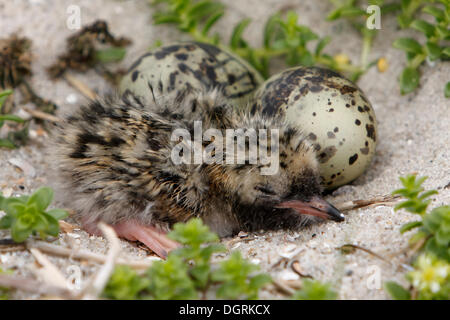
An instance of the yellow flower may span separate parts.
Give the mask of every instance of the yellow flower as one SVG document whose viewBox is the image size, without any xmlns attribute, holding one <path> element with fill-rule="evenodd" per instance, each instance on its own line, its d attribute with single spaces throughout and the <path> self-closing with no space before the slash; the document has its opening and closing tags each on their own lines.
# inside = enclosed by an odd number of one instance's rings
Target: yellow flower
<svg viewBox="0 0 450 320">
<path fill-rule="evenodd" d="M 444 261 L 438 259 L 431 255 L 427 254 L 422 254 L 418 259 L 416 265 L 416 269 L 408 274 L 412 281 L 413 286 L 420 290 L 428 290 L 432 293 L 436 293 L 440 291 L 442 285 L 446 281 L 450 281 L 448 278 L 450 275 L 450 265 Z"/>
<path fill-rule="evenodd" d="M 377 67 L 379 72 L 384 72 L 388 69 L 389 65 L 386 58 L 380 58 L 377 62 Z"/>
</svg>

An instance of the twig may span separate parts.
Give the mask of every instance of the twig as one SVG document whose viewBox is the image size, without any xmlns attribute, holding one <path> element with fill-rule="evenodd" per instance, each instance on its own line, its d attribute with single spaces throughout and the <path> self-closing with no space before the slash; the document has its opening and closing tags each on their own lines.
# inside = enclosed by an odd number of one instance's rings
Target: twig
<svg viewBox="0 0 450 320">
<path fill-rule="evenodd" d="M 12 288 L 21 290 L 42 295 L 52 295 L 68 299 L 73 299 L 74 297 L 70 291 L 56 286 L 48 285 L 39 281 L 32 279 L 8 275 L 0 274 L 0 287 Z"/>
<path fill-rule="evenodd" d="M 294 290 L 287 285 L 282 281 L 281 280 L 273 279 L 272 283 L 278 290 L 279 291 L 287 295 L 293 295 L 295 292 L 295 290 Z"/>
<path fill-rule="evenodd" d="M 359 200 L 347 201 L 336 204 L 335 206 L 338 210 L 343 211 L 347 211 L 359 208 L 371 206 L 390 205 L 392 205 L 396 203 L 398 198 L 400 198 L 400 196 L 384 195 L 385 196 L 380 196 L 365 200 Z"/>
<path fill-rule="evenodd" d="M 306 274 L 304 274 L 301 272 L 300 265 L 299 261 L 296 259 L 291 262 L 291 269 L 301 277 L 303 278 L 307 278 L 314 279 L 313 276 Z"/>
<path fill-rule="evenodd" d="M 84 250 L 75 250 L 55 245 L 41 241 L 34 241 L 32 242 L 27 242 L 27 248 L 36 248 L 43 252 L 50 254 L 66 257 L 78 260 L 87 260 L 99 263 L 106 263 L 106 256 L 101 254 L 94 253 L 90 251 Z M 146 269 L 152 265 L 152 261 L 132 261 L 126 260 L 122 258 L 118 258 L 117 261 L 118 264 L 127 265 L 135 269 Z"/>
<path fill-rule="evenodd" d="M 43 120 L 45 120 L 53 122 L 60 122 L 62 119 L 48 113 L 37 110 L 33 110 L 27 107 L 22 107 L 25 111 L 35 118 Z"/>
<path fill-rule="evenodd" d="M 14 240 L 10 238 L 6 238 L 4 239 L 0 239 L 0 252 L 7 252 L 20 251 L 25 249 L 25 248 L 24 244 L 14 242 Z"/>
<path fill-rule="evenodd" d="M 337 249 L 343 251 L 341 252 L 349 251 L 346 253 L 351 253 L 352 249 L 356 249 L 361 250 L 369 254 L 374 256 L 383 261 L 391 265 L 393 263 L 380 255 L 368 249 L 357 245 L 351 244 L 345 244 L 342 246 L 337 248 Z"/>
<path fill-rule="evenodd" d="M 42 267 L 36 270 L 37 272 L 42 278 L 45 282 L 53 286 L 62 288 L 63 289 L 69 289 L 68 283 L 65 278 L 52 262 L 36 248 L 31 248 L 30 251 L 34 257 L 37 261 Z"/>
<path fill-rule="evenodd" d="M 97 98 L 97 94 L 83 83 L 79 80 L 67 73 L 65 73 L 64 77 L 67 82 L 72 86 L 78 90 L 86 97 L 92 100 L 94 100 Z"/>
<path fill-rule="evenodd" d="M 102 232 L 108 240 L 110 245 L 110 249 L 106 258 L 106 261 L 97 274 L 93 282 L 91 283 L 85 288 L 83 298 L 89 300 L 96 299 L 100 296 L 104 289 L 112 273 L 113 273 L 116 260 L 120 252 L 120 243 L 118 238 L 113 228 L 101 222 L 98 227 Z"/>
</svg>

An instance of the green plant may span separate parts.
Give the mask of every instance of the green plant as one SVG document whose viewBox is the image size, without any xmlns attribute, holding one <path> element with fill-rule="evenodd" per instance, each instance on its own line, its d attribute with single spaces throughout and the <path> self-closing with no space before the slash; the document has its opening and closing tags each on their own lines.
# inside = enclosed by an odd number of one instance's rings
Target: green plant
<svg viewBox="0 0 450 320">
<path fill-rule="evenodd" d="M 366 22 L 372 13 L 367 12 L 366 9 L 369 5 L 376 5 L 380 7 L 380 13 L 384 14 L 398 10 L 399 8 L 398 4 L 394 3 L 387 3 L 383 0 L 370 0 L 366 1 L 352 0 L 330 0 L 334 7 L 333 11 L 328 14 L 327 21 L 334 21 L 340 19 L 347 19 L 351 24 L 362 36 L 362 46 L 359 71 L 355 72 L 351 78 L 355 81 L 357 80 L 359 76 L 376 63 L 376 61 L 368 61 L 370 51 L 374 40 L 378 33 L 378 29 L 371 29 L 367 28 Z"/>
<path fill-rule="evenodd" d="M 242 36 L 250 23 L 251 19 L 243 19 L 234 27 L 227 46 L 218 33 L 211 35 L 211 27 L 217 23 L 225 12 L 225 6 L 218 2 L 210 0 L 157 0 L 150 2 L 158 8 L 153 17 L 155 24 L 174 24 L 180 31 L 190 34 L 194 40 L 218 45 L 237 54 L 250 62 L 265 77 L 269 77 L 269 65 L 271 60 L 277 58 L 283 58 L 288 66 L 301 65 L 309 66 L 319 64 L 338 71 L 349 73 L 356 77 L 366 70 L 361 67 L 352 65 L 347 61 L 341 61 L 323 53 L 323 49 L 331 41 L 330 37 L 319 38 L 319 36 L 306 26 L 298 24 L 298 15 L 292 10 L 283 15 L 277 12 L 267 20 L 263 33 L 263 44 L 259 47 L 252 47 Z M 309 42 L 316 42 L 314 51 L 308 50 Z"/>
<path fill-rule="evenodd" d="M 117 265 L 103 293 L 104 297 L 109 299 L 128 300 L 133 300 L 139 298 L 139 293 L 148 286 L 148 279 L 140 276 L 132 269 L 128 266 L 124 265 Z"/>
<path fill-rule="evenodd" d="M 292 299 L 297 300 L 335 300 L 337 297 L 337 293 L 332 289 L 330 284 L 326 283 L 322 283 L 318 281 L 314 280 L 305 279 L 302 283 L 302 288 L 296 291 L 292 297 Z"/>
<path fill-rule="evenodd" d="M 53 198 L 53 190 L 48 187 L 42 187 L 29 196 L 12 197 L 6 198 L 0 194 L 0 209 L 7 214 L 0 219 L 0 229 L 11 229 L 11 233 L 12 239 L 16 242 L 23 242 L 32 234 L 37 234 L 44 240 L 48 235 L 57 236 L 59 232 L 59 225 L 58 220 L 65 218 L 69 215 L 65 210 L 59 209 L 54 209 L 46 210 Z"/>
<path fill-rule="evenodd" d="M 228 299 L 245 299 L 249 300 L 254 299 L 258 299 L 258 290 L 271 281 L 270 275 L 264 274 L 260 274 L 254 275 L 254 272 L 258 270 L 258 267 L 242 258 L 240 252 L 236 251 L 231 254 L 229 259 L 222 262 L 221 263 L 219 268 L 213 272 L 212 277 L 213 280 L 220 283 L 217 293 L 217 297 Z"/>
<path fill-rule="evenodd" d="M 7 138 L 0 138 L 0 148 L 2 147 L 12 149 L 16 148 L 20 142 L 25 142 L 27 138 L 28 134 L 28 126 L 25 124 L 22 129 L 16 130 L 18 131 L 13 131 L 9 132 Z M 12 90 L 6 90 L 0 93 L 0 129 L 4 125 L 5 121 L 16 122 L 14 123 L 23 124 L 27 122 L 27 121 L 15 115 L 9 114 L 2 114 L 2 107 L 8 96 L 12 94 Z"/>
<path fill-rule="evenodd" d="M 402 1 L 402 13 L 398 16 L 399 25 L 404 28 L 411 28 L 420 32 L 425 36 L 426 40 L 422 43 L 412 38 L 400 38 L 394 41 L 393 46 L 398 49 L 405 51 L 407 59 L 407 64 L 399 78 L 401 93 L 406 94 L 412 92 L 419 86 L 420 80 L 420 73 L 419 68 L 426 60 L 431 62 L 439 60 L 444 61 L 450 59 L 450 46 L 447 44 L 450 39 L 450 2 L 447 0 L 439 0 L 440 3 L 421 0 L 410 0 L 406 1 Z M 421 13 L 433 17 L 434 21 L 433 23 L 414 17 L 421 7 Z M 445 97 L 449 97 L 448 83 L 444 90 Z"/>
<path fill-rule="evenodd" d="M 402 226 L 400 230 L 401 233 L 418 228 L 418 230 L 410 239 L 410 243 L 421 253 L 413 264 L 414 270 L 410 272 L 406 275 L 407 279 L 411 284 L 414 295 L 399 285 L 394 282 L 388 282 L 385 287 L 395 299 L 409 299 L 413 298 L 422 299 L 450 299 L 450 206 L 448 205 L 437 207 L 428 212 L 427 209 L 431 201 L 430 196 L 437 194 L 436 190 L 425 191 L 422 185 L 426 177 L 417 178 L 415 174 L 400 178 L 403 188 L 394 191 L 393 194 L 399 194 L 407 199 L 396 206 L 395 210 L 403 209 L 420 216 L 420 220 L 408 223 Z"/>
<path fill-rule="evenodd" d="M 208 227 L 204 225 L 200 219 L 192 219 L 186 223 L 178 223 L 174 225 L 174 230 L 169 233 L 169 237 L 181 243 L 183 247 L 170 252 L 166 261 L 156 261 L 143 275 L 139 275 L 129 268 L 120 266 L 116 268 L 103 294 L 106 298 L 119 299 L 192 299 L 205 298 L 208 290 L 216 288 L 215 294 L 218 298 L 237 299 L 256 299 L 261 288 L 270 281 L 270 276 L 263 274 L 255 274 L 258 268 L 241 257 L 240 252 L 233 252 L 230 257 L 219 265 L 211 263 L 212 253 L 224 251 L 224 247 L 216 243 L 218 239 L 217 235 L 211 232 Z"/>
<path fill-rule="evenodd" d="M 3 300 L 8 300 L 9 298 L 9 289 L 0 286 L 0 301 Z M 12 271 L 10 270 L 3 270 L 0 266 L 0 275 L 3 274 L 12 274 Z"/>
<path fill-rule="evenodd" d="M 418 178 L 414 175 L 408 175 L 408 176 L 400 178 L 404 188 L 393 191 L 394 195 L 401 195 L 407 199 L 395 207 L 395 210 L 405 209 L 409 212 L 419 215 L 421 219 L 417 221 L 411 222 L 404 225 L 400 228 L 401 234 L 415 228 L 419 228 L 419 230 L 410 240 L 412 245 L 418 244 L 427 251 L 432 253 L 439 257 L 450 261 L 450 205 L 442 206 L 435 208 L 430 212 L 426 211 L 431 201 L 430 196 L 437 194 L 436 190 L 425 191 L 422 185 L 427 177 Z"/>
</svg>

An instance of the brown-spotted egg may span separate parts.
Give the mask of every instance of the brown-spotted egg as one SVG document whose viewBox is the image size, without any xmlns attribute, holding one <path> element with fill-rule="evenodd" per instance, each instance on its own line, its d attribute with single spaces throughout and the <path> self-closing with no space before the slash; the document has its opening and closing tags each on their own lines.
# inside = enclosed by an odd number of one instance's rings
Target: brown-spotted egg
<svg viewBox="0 0 450 320">
<path fill-rule="evenodd" d="M 151 100 L 154 96 L 167 94 L 188 89 L 204 89 L 220 88 L 227 101 L 243 104 L 253 97 L 255 90 L 263 81 L 261 75 L 244 60 L 235 55 L 210 44 L 195 42 L 182 42 L 160 47 L 143 55 L 132 65 L 120 83 L 120 90 L 122 94 L 129 90 L 136 95 Z"/>
<path fill-rule="evenodd" d="M 354 84 L 340 75 L 332 71 L 315 67 L 296 67 L 284 71 L 268 79 L 255 94 L 256 104 L 265 115 L 286 117 L 287 121 L 301 129 L 311 142 L 316 150 L 320 166 L 323 183 L 326 189 L 332 189 L 352 181 L 364 172 L 369 165 L 374 155 L 377 137 L 377 125 L 374 111 L 370 103 L 359 88 Z"/>
</svg>

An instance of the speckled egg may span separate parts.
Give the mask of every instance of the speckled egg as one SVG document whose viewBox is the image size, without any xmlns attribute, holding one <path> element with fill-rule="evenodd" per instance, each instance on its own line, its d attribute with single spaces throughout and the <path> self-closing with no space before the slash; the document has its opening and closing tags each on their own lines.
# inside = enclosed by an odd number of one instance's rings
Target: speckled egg
<svg viewBox="0 0 450 320">
<path fill-rule="evenodd" d="M 320 165 L 323 182 L 326 189 L 333 189 L 349 182 L 361 175 L 370 164 L 375 152 L 377 133 L 377 124 L 373 108 L 361 90 L 354 84 L 340 75 L 332 71 L 315 67 L 295 67 L 273 76 L 264 83 L 255 95 L 256 99 L 256 104 L 265 114 L 273 116 L 282 116 L 305 133 L 315 148 Z"/>
<path fill-rule="evenodd" d="M 219 87 L 228 100 L 243 104 L 253 97 L 254 93 L 263 80 L 260 74 L 246 62 L 237 56 L 212 45 L 196 42 L 182 42 L 158 48 L 141 56 L 131 67 L 122 80 L 120 86 L 120 92 L 123 93 L 128 90 L 141 97 L 148 98 L 187 89 L 209 89 Z"/>
</svg>

